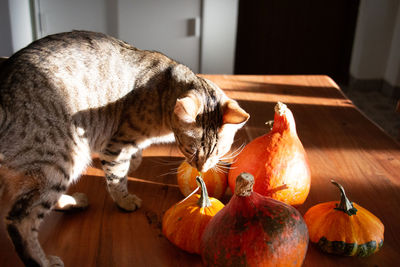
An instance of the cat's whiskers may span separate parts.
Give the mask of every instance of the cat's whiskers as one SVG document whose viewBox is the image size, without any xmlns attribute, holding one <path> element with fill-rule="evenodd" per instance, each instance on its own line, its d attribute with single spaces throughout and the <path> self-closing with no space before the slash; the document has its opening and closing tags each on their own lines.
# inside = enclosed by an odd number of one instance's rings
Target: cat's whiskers
<svg viewBox="0 0 400 267">
<path fill-rule="evenodd" d="M 231 168 L 229 163 L 224 162 L 220 161 L 212 168 L 212 169 L 218 173 L 226 173 L 224 174 L 228 173 Z"/>
<path fill-rule="evenodd" d="M 182 172 L 182 170 L 179 170 L 179 166 L 183 160 L 182 158 L 155 158 L 151 159 L 151 161 L 164 166 L 169 166 L 167 167 L 175 166 L 171 168 L 165 173 L 163 173 L 157 176 L 159 177 L 171 175 L 176 175 Z"/>
<path fill-rule="evenodd" d="M 217 164 L 221 166 L 228 166 L 228 168 L 231 164 L 231 163 L 224 161 L 219 161 Z"/>
<path fill-rule="evenodd" d="M 238 147 L 234 150 L 228 154 L 227 154 L 223 157 L 228 158 L 233 158 L 240 154 L 244 148 L 245 146 L 245 144 L 242 144 L 242 145 Z"/>
<path fill-rule="evenodd" d="M 217 165 L 216 164 L 213 168 L 214 171 L 218 173 L 220 173 L 227 174 L 229 171 L 229 169 L 224 169 Z"/>
<path fill-rule="evenodd" d="M 228 154 L 227 154 L 220 158 L 221 161 L 229 161 L 233 160 L 232 163 L 235 162 L 236 157 L 242 152 L 245 146 L 244 142 L 242 145 L 241 145 L 233 151 Z"/>
<path fill-rule="evenodd" d="M 158 177 L 161 177 L 171 175 L 177 175 L 184 172 L 183 170 L 179 170 L 179 168 L 173 168 L 171 169 L 165 173 L 159 175 Z"/>
<path fill-rule="evenodd" d="M 229 156 L 233 156 L 235 157 L 241 153 L 245 147 L 246 145 L 247 144 L 243 143 L 239 146 L 229 154 Z"/>
<path fill-rule="evenodd" d="M 232 167 L 229 165 L 218 165 L 219 168 L 223 169 L 227 169 L 228 170 L 236 168 L 237 167 Z"/>
<path fill-rule="evenodd" d="M 227 173 L 230 171 L 230 168 L 224 168 L 220 166 L 215 167 L 222 172 Z"/>
</svg>

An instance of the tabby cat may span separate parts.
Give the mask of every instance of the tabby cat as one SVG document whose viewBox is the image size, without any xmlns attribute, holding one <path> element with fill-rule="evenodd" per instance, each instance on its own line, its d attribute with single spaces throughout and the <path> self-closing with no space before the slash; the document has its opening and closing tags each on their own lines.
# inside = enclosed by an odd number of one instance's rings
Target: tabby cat
<svg viewBox="0 0 400 267">
<path fill-rule="evenodd" d="M 84 195 L 68 196 L 64 194 L 70 184 L 77 180 L 91 160 L 91 152 L 99 153 L 109 193 L 119 207 L 131 212 L 141 206 L 141 199 L 127 191 L 127 173 L 129 168 L 135 168 L 141 163 L 141 151 L 152 143 L 176 141 L 186 160 L 200 171 L 205 171 L 213 167 L 230 148 L 236 132 L 250 117 L 234 100 L 230 99 L 212 82 L 197 76 L 186 67 L 157 52 L 140 50 L 126 43 L 100 33 L 75 31 L 49 36 L 34 42 L 11 57 L 0 65 L 0 194 L 2 206 L 7 210 L 5 221 L 8 233 L 21 260 L 28 266 L 63 266 L 63 262 L 56 256 L 46 256 L 38 241 L 39 224 L 53 207 L 62 208 L 61 200 L 68 200 L 68 207 L 86 205 Z"/>
</svg>

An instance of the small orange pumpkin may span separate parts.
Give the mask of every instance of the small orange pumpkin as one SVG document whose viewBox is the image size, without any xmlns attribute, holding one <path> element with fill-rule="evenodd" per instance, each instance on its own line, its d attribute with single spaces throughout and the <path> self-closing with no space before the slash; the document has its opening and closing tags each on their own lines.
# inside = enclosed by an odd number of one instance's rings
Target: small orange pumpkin
<svg viewBox="0 0 400 267">
<path fill-rule="evenodd" d="M 226 173 L 217 171 L 213 169 L 211 169 L 201 175 L 207 188 L 208 193 L 210 197 L 214 197 L 220 199 L 224 195 L 227 188 L 227 181 L 228 177 Z M 183 195 L 187 196 L 196 189 L 197 185 L 196 181 L 196 177 L 200 175 L 199 171 L 195 168 L 191 166 L 188 162 L 184 161 L 180 165 L 178 169 L 177 180 L 179 188 Z"/>
<path fill-rule="evenodd" d="M 329 253 L 347 256 L 352 256 L 356 255 L 362 257 L 368 256 L 376 252 L 382 247 L 384 238 L 384 226 L 380 220 L 373 214 L 364 208 L 355 203 L 351 203 L 348 199 L 342 186 L 334 181 L 330 181 L 338 187 L 341 193 L 341 201 L 332 201 L 318 204 L 312 207 L 305 213 L 304 218 L 309 230 L 310 241 L 317 244 L 322 251 Z"/>
<path fill-rule="evenodd" d="M 201 194 L 193 194 L 188 198 L 176 204 L 166 211 L 163 217 L 162 224 L 162 231 L 169 241 L 180 248 L 188 252 L 200 254 L 200 243 L 202 235 L 207 224 L 216 213 L 224 207 L 224 204 L 217 199 L 208 197 L 207 190 L 204 181 L 198 176 L 196 180 L 201 190 Z"/>
</svg>

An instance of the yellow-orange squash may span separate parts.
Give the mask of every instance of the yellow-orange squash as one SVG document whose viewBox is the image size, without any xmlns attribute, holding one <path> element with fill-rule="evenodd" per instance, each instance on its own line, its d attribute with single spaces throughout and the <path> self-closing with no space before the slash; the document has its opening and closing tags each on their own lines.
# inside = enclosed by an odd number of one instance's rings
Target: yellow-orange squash
<svg viewBox="0 0 400 267">
<path fill-rule="evenodd" d="M 208 197 L 206 188 L 203 180 L 199 177 L 196 178 L 201 190 L 201 194 L 193 194 L 188 198 L 176 204 L 166 211 L 162 220 L 162 229 L 163 233 L 167 238 L 168 240 L 178 247 L 190 253 L 200 253 L 200 245 L 201 237 L 206 226 L 213 216 L 225 206 L 218 199 Z"/>
<path fill-rule="evenodd" d="M 297 135 L 295 121 L 292 112 L 282 103 L 278 102 L 275 107 L 275 112 L 273 128 L 270 132 L 251 141 L 235 159 L 230 170 L 228 179 L 230 188 L 234 192 L 236 178 L 240 173 L 245 172 L 251 173 L 255 177 L 254 191 L 261 194 L 284 202 L 291 205 L 301 205 L 306 199 L 310 190 L 311 176 L 306 153 L 300 140 Z"/>
<path fill-rule="evenodd" d="M 211 169 L 206 172 L 202 173 L 202 177 L 206 185 L 209 197 L 214 197 L 220 199 L 225 193 L 227 186 L 227 174 L 223 172 L 219 172 L 213 169 Z M 187 196 L 197 188 L 196 177 L 200 175 L 199 171 L 195 168 L 185 161 L 183 161 L 180 165 L 178 169 L 177 180 L 179 188 L 183 195 Z"/>
<path fill-rule="evenodd" d="M 321 250 L 328 253 L 337 254 L 347 256 L 352 256 L 356 255 L 362 257 L 368 256 L 376 252 L 382 247 L 384 238 L 384 226 L 380 220 L 369 211 L 355 203 L 351 203 L 348 199 L 342 186 L 336 182 L 332 181 L 340 190 L 341 194 L 341 201 L 332 201 L 318 204 L 310 208 L 304 215 L 304 219 L 307 224 L 311 242 L 316 243 Z"/>
</svg>

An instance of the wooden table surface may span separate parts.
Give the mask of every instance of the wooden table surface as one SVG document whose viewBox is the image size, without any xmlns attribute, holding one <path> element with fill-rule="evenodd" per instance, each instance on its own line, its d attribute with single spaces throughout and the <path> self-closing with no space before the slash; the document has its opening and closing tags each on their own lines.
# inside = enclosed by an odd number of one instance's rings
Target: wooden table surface
<svg viewBox="0 0 400 267">
<path fill-rule="evenodd" d="M 400 145 L 364 116 L 360 112 L 328 76 L 252 76 L 204 75 L 219 85 L 231 97 L 238 100 L 243 108 L 251 114 L 251 118 L 243 129 L 236 136 L 235 148 L 267 132 L 264 122 L 273 119 L 273 107 L 278 100 L 286 103 L 293 113 L 296 121 L 298 134 L 307 152 L 312 174 L 311 190 L 307 200 L 299 209 L 302 214 L 310 207 L 318 203 L 339 199 L 339 191 L 329 183 L 332 178 L 342 184 L 351 200 L 366 208 L 380 218 L 385 226 L 385 240 L 382 250 L 368 258 L 344 257 L 328 255 L 321 252 L 311 243 L 303 266 L 399 266 L 400 262 Z M 144 153 L 143 163 L 138 170 L 130 174 L 129 189 L 143 199 L 143 207 L 134 213 L 121 212 L 107 194 L 102 172 L 97 158 L 78 183 L 70 188 L 70 192 L 84 192 L 89 196 L 90 206 L 84 211 L 67 213 L 53 212 L 45 220 L 40 231 L 40 240 L 47 254 L 61 256 L 66 266 L 201 266 L 201 256 L 189 254 L 173 246 L 161 233 L 161 219 L 164 213 L 169 207 L 183 198 L 177 186 L 174 170 L 183 158 L 174 145 L 165 145 L 148 148 Z M 0 266 L 22 266 L 5 234 L 4 225 L 0 226 Z M 224 200 L 229 200 L 229 192 Z"/>
</svg>

